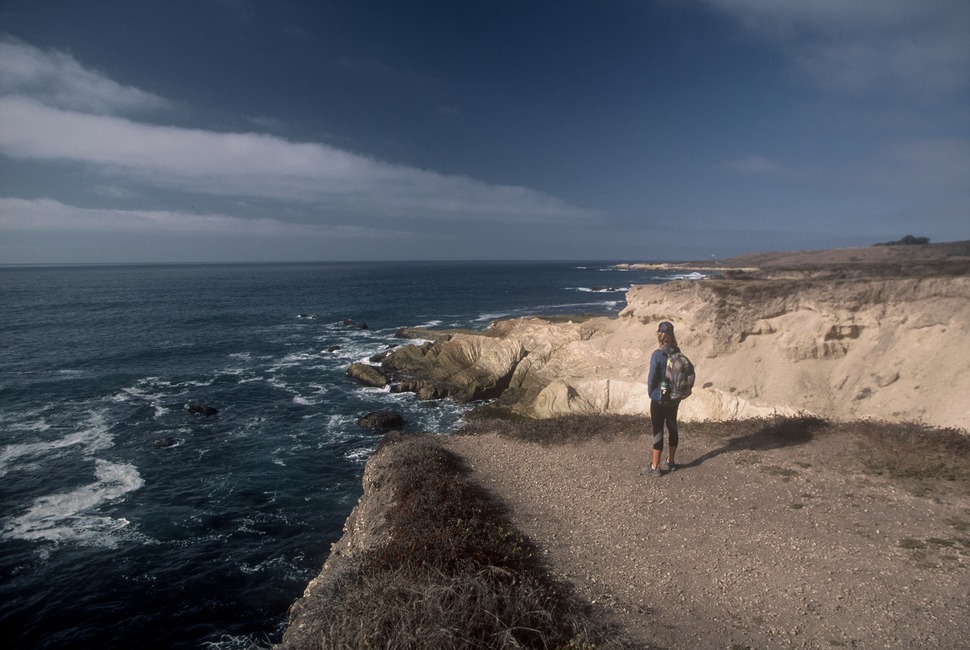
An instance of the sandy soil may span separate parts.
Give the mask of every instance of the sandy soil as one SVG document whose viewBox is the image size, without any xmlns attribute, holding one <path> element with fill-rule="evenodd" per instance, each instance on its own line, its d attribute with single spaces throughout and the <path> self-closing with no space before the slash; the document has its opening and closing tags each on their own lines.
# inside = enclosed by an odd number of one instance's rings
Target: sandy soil
<svg viewBox="0 0 970 650">
<path fill-rule="evenodd" d="M 789 446 L 759 445 L 756 440 L 700 438 L 683 426 L 678 471 L 653 479 L 640 474 L 647 457 L 647 437 L 627 434 L 584 443 L 547 446 L 512 440 L 493 434 L 447 437 L 443 443 L 466 460 L 474 478 L 510 507 L 516 524 L 539 546 L 553 573 L 570 582 L 589 601 L 605 608 L 637 646 L 674 648 L 883 647 L 967 647 L 970 631 L 970 495 L 939 483 L 906 484 L 865 473 L 851 442 L 836 435 L 812 436 Z"/>
</svg>

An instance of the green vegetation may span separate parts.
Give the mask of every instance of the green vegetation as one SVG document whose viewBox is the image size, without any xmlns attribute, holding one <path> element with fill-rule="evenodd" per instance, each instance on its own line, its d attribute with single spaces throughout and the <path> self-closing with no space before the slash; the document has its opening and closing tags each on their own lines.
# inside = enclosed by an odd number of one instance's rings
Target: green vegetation
<svg viewBox="0 0 970 650">
<path fill-rule="evenodd" d="M 873 244 L 876 246 L 886 246 L 909 245 L 922 245 L 930 243 L 930 239 L 926 237 L 916 237 L 912 235 L 907 235 L 896 241 Z"/>
</svg>

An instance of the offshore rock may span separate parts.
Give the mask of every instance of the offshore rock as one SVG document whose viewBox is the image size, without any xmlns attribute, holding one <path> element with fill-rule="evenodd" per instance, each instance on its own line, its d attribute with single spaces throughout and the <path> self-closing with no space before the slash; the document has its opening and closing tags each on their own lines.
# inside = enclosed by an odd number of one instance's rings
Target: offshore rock
<svg viewBox="0 0 970 650">
<path fill-rule="evenodd" d="M 405 421 L 402 415 L 395 411 L 381 410 L 368 413 L 357 420 L 357 424 L 361 427 L 383 431 L 404 427 Z"/>
<path fill-rule="evenodd" d="M 216 415 L 219 410 L 213 407 L 197 403 L 189 403 L 185 405 L 186 410 L 194 414 L 206 417 Z"/>
<path fill-rule="evenodd" d="M 368 386 L 382 388 L 387 385 L 388 381 L 381 369 L 371 365 L 363 363 L 353 363 L 347 370 L 347 375 L 361 383 Z"/>
<path fill-rule="evenodd" d="M 526 356 L 526 350 L 519 340 L 499 338 L 486 334 L 457 333 L 430 343 L 405 345 L 396 349 L 383 360 L 382 369 L 393 381 L 392 391 L 399 392 L 404 391 L 415 392 L 420 399 L 436 399 L 448 397 L 460 402 L 467 402 L 498 397 L 505 391 L 519 362 Z"/>
</svg>

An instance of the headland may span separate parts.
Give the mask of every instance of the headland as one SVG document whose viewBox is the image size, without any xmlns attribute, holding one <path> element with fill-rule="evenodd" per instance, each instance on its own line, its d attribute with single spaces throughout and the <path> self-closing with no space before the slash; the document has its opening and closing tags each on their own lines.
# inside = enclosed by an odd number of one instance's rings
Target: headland
<svg viewBox="0 0 970 650">
<path fill-rule="evenodd" d="M 619 317 L 553 322 L 538 317 L 496 322 L 485 332 L 444 332 L 422 346 L 402 346 L 385 360 L 383 381 L 426 398 L 494 399 L 459 436 L 392 436 L 367 464 L 363 495 L 321 573 L 294 606 L 283 646 L 296 648 L 344 638 L 413 647 L 449 602 L 490 600 L 485 624 L 467 610 L 436 639 L 446 647 L 505 647 L 573 644 L 578 647 L 813 647 L 821 645 L 949 645 L 970 634 L 970 445 L 964 396 L 970 388 L 970 242 L 744 256 L 722 264 L 715 278 L 632 287 Z M 644 374 L 659 320 L 674 321 L 681 347 L 698 366 L 696 393 L 682 404 L 681 470 L 651 481 L 639 474 L 647 453 L 643 414 L 648 405 Z M 352 617 L 339 604 L 356 602 L 361 637 L 336 636 Z M 455 468 L 413 475 L 416 454 Z M 548 622 L 520 619 L 529 610 Z"/>
</svg>

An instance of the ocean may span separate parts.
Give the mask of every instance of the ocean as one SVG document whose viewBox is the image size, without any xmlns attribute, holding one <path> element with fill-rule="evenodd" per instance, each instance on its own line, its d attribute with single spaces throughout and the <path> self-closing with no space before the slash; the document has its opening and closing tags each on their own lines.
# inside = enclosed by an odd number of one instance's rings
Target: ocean
<svg viewBox="0 0 970 650">
<path fill-rule="evenodd" d="M 389 408 L 403 413 L 409 430 L 446 434 L 459 426 L 468 406 L 361 387 L 345 376 L 346 368 L 402 341 L 394 335 L 403 326 L 486 328 L 491 320 L 535 314 L 618 314 L 629 285 L 667 281 L 670 273 L 614 270 L 609 263 L 373 263 L 0 267 L 0 623 L 7 648 L 86 648 L 95 647 L 234 648 L 280 641 L 288 608 L 319 570 L 361 492 L 362 468 L 380 439 L 355 423 L 366 412 Z M 219 413 L 206 417 L 188 412 L 189 402 L 212 406 Z"/>
</svg>

